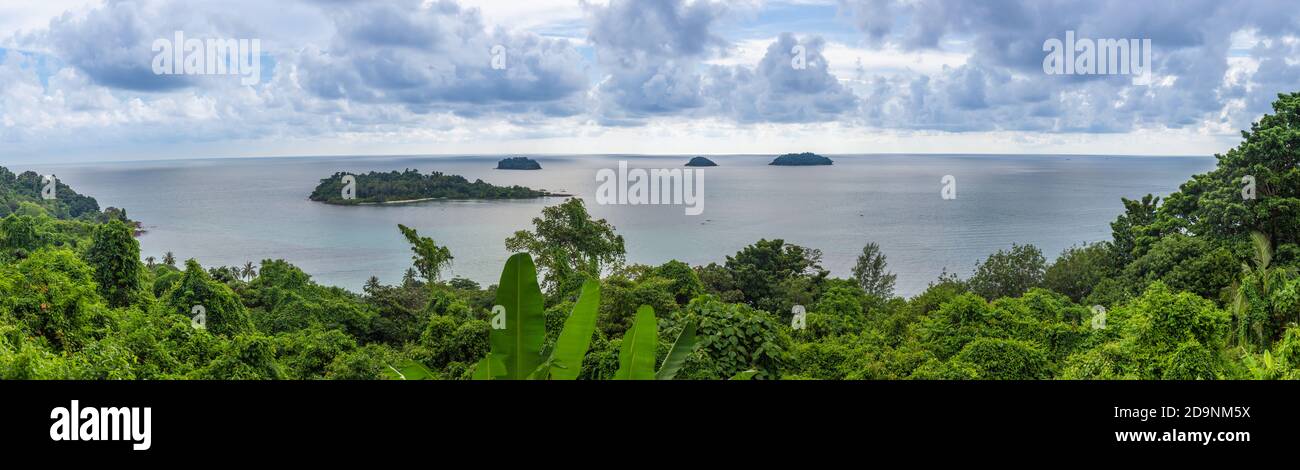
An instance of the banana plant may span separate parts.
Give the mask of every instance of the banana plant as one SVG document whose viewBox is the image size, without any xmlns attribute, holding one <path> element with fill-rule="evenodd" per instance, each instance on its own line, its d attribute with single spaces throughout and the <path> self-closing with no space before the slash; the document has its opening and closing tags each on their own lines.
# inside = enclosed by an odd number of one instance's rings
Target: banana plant
<svg viewBox="0 0 1300 470">
<path fill-rule="evenodd" d="M 493 318 L 489 354 L 475 365 L 473 378 L 477 380 L 525 380 L 532 379 L 575 380 L 578 376 L 595 330 L 600 299 L 599 282 L 589 279 L 584 282 L 579 298 L 564 325 L 553 348 L 544 351 L 545 325 L 543 298 L 537 279 L 536 267 L 530 255 L 519 253 L 509 258 L 503 271 L 496 295 L 497 314 L 503 318 Z M 679 335 L 660 368 L 656 371 L 654 366 L 658 341 L 656 316 L 650 306 L 640 306 L 633 325 L 625 334 L 620 352 L 620 365 L 614 379 L 672 380 L 697 345 L 695 323 L 688 323 Z"/>
<path fill-rule="evenodd" d="M 536 267 L 530 255 L 519 253 L 509 258 L 503 271 L 496 295 L 496 304 L 502 309 L 494 309 L 504 318 L 494 318 L 490 338 L 490 353 L 476 365 L 473 374 L 474 379 L 518 380 L 537 379 L 574 380 L 578 375 L 595 329 L 600 296 L 599 283 L 593 280 L 584 281 L 579 298 L 559 335 L 554 348 L 544 352 L 545 324 L 543 297 L 537 279 Z"/>
<path fill-rule="evenodd" d="M 383 372 L 386 379 L 391 380 L 431 380 L 437 378 L 437 375 L 422 364 L 413 360 L 407 359 L 395 364 L 385 364 L 386 368 Z"/>
<path fill-rule="evenodd" d="M 657 324 L 653 308 L 643 304 L 638 309 L 632 327 L 624 334 L 619 359 L 619 367 L 614 377 L 615 380 L 672 380 L 681 368 L 686 359 L 696 346 L 696 323 L 688 323 L 675 341 L 668 355 L 657 372 L 654 367 L 658 341 Z"/>
</svg>

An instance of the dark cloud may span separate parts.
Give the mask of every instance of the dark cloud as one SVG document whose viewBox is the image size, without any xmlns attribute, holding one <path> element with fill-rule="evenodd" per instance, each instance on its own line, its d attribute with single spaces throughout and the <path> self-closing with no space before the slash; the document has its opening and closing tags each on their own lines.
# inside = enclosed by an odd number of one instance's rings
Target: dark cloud
<svg viewBox="0 0 1300 470">
<path fill-rule="evenodd" d="M 548 114 L 572 114 L 581 109 L 574 104 L 556 102 L 581 99 L 587 85 L 583 60 L 569 41 L 501 30 L 488 31 L 476 9 L 463 9 L 453 2 L 443 1 L 426 7 L 418 0 L 382 2 L 332 3 L 325 8 L 337 31 L 327 49 L 307 48 L 298 55 L 296 64 L 302 87 L 323 98 L 365 103 L 396 103 L 420 113 L 446 110 L 467 116 L 506 112 L 536 111 Z M 495 68 L 492 61 L 500 56 L 505 68 Z"/>
<path fill-rule="evenodd" d="M 155 54 L 150 47 L 156 38 L 170 38 L 179 25 L 168 21 L 156 10 L 150 11 L 133 2 L 110 0 L 104 6 L 79 15 L 67 13 L 51 21 L 48 32 L 24 38 L 29 44 L 42 45 L 51 48 L 61 60 L 81 70 L 97 83 L 109 87 L 138 91 L 164 91 L 191 86 L 193 82 L 190 77 L 174 75 L 158 75 L 152 72 L 152 60 Z"/>
<path fill-rule="evenodd" d="M 598 61 L 607 74 L 597 91 L 599 107 L 595 112 L 603 124 L 615 126 L 636 125 L 646 118 L 658 115 L 680 115 L 694 117 L 717 117 L 743 122 L 808 122 L 832 120 L 857 106 L 857 98 L 829 72 L 828 63 L 822 53 L 826 42 L 817 36 L 801 42 L 791 34 L 782 34 L 771 44 L 762 60 L 753 67 L 704 65 L 705 60 L 723 56 L 731 46 L 714 32 L 728 11 L 725 4 L 704 0 L 688 1 L 682 0 L 614 0 L 606 7 L 589 7 L 590 40 L 596 48 Z M 804 47 L 799 68 L 793 65 L 795 45 Z"/>
</svg>

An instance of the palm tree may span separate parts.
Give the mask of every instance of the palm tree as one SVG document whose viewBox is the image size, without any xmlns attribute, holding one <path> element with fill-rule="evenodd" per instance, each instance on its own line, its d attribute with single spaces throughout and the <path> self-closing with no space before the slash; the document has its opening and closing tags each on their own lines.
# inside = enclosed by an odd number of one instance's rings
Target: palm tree
<svg viewBox="0 0 1300 470">
<path fill-rule="evenodd" d="M 1251 263 L 1243 262 L 1241 280 L 1233 284 L 1234 295 L 1231 307 L 1238 326 L 1238 341 L 1243 347 L 1252 344 L 1248 335 L 1253 333 L 1254 343 L 1267 347 L 1272 331 L 1266 329 L 1272 321 L 1281 321 L 1272 300 L 1273 291 L 1288 280 L 1291 275 L 1291 270 L 1285 267 L 1278 267 L 1271 264 L 1273 251 L 1269 237 L 1262 232 L 1254 231 L 1250 235 L 1254 251 Z"/>
<path fill-rule="evenodd" d="M 152 256 L 150 256 L 145 258 L 146 263 L 147 267 L 151 269 L 155 267 L 156 265 L 156 258 Z"/>
<path fill-rule="evenodd" d="M 176 259 L 174 255 L 170 250 L 164 254 L 163 263 L 166 265 L 175 267 Z"/>
<path fill-rule="evenodd" d="M 246 262 L 239 272 L 241 276 L 249 280 L 253 279 L 257 274 L 253 264 L 250 260 L 250 262 Z"/>
</svg>

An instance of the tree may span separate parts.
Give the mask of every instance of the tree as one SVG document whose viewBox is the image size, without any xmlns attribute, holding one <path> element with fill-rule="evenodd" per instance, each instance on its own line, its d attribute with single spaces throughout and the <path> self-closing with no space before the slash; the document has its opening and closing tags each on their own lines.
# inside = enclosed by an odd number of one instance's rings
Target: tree
<svg viewBox="0 0 1300 470">
<path fill-rule="evenodd" d="M 1195 176 L 1167 199 L 1161 214 L 1185 222 L 1192 234 L 1220 239 L 1245 240 L 1253 230 L 1262 232 L 1273 242 L 1276 260 L 1286 265 L 1300 257 L 1300 182 L 1300 92 L 1280 95 L 1272 105 L 1274 112 L 1253 123 L 1250 130 L 1242 132 L 1243 142 L 1225 154 L 1217 155 L 1218 163 L 1215 169 L 1207 173 Z"/>
<path fill-rule="evenodd" d="M 976 267 L 974 275 L 968 280 L 971 291 L 987 299 L 996 299 L 1002 297 L 1016 297 L 1041 284 L 1045 270 L 1045 260 L 1040 250 L 1032 245 L 1023 245 L 1013 244 L 1009 251 L 1001 250 L 990 256 Z"/>
<path fill-rule="evenodd" d="M 240 270 L 240 277 L 250 280 L 257 276 L 257 272 L 252 262 L 248 260 Z"/>
<path fill-rule="evenodd" d="M 96 226 L 92 234 L 92 243 L 85 258 L 95 270 L 95 279 L 98 284 L 100 293 L 107 301 L 110 306 L 116 308 L 130 305 L 141 289 L 140 277 L 142 272 L 142 267 L 139 259 L 140 251 L 138 242 L 134 238 L 132 229 L 120 221 L 115 220 Z"/>
<path fill-rule="evenodd" d="M 1082 302 L 1102 280 L 1118 274 L 1112 248 L 1110 243 L 1101 242 L 1070 247 L 1064 250 L 1054 263 L 1045 270 L 1043 281 L 1044 287 L 1067 296 L 1075 302 Z"/>
<path fill-rule="evenodd" d="M 1212 302 L 1187 292 L 1175 292 L 1160 281 L 1150 285 L 1142 295 L 1108 313 L 1106 329 L 1099 339 L 1110 339 L 1104 343 L 1070 357 L 1066 363 L 1063 378 L 1076 379 L 1206 380 L 1229 378 L 1230 368 L 1223 350 L 1229 330 L 1229 316 Z"/>
<path fill-rule="evenodd" d="M 415 268 L 421 277 L 428 282 L 433 282 L 439 279 L 441 272 L 450 265 L 453 258 L 448 248 L 437 245 L 433 239 L 426 237 L 420 237 L 417 231 L 399 223 L 398 227 L 411 246 L 411 250 L 414 254 L 412 257 Z"/>
<path fill-rule="evenodd" d="M 510 252 L 526 252 L 532 255 L 538 267 L 544 271 L 543 286 L 555 297 L 576 293 L 584 279 L 600 277 L 605 270 L 623 266 L 626 253 L 623 237 L 615 233 L 615 228 L 603 219 L 593 220 L 588 213 L 582 200 L 578 198 L 571 198 L 562 204 L 544 208 L 541 217 L 532 219 L 533 231 L 518 231 L 504 242 Z"/>
<path fill-rule="evenodd" d="M 25 257 L 43 244 L 42 238 L 38 230 L 38 220 L 34 216 L 11 214 L 0 221 L 0 247 L 3 251 L 0 255 L 20 259 Z"/>
<path fill-rule="evenodd" d="M 1121 266 L 1141 256 L 1145 249 L 1154 240 L 1147 234 L 1146 227 L 1154 223 L 1160 198 L 1149 194 L 1140 200 L 1120 199 L 1126 211 L 1117 217 L 1116 221 L 1111 223 L 1113 242 L 1112 246 L 1117 260 Z"/>
<path fill-rule="evenodd" d="M 780 239 L 768 240 L 762 239 L 726 259 L 725 267 L 731 272 L 736 287 L 743 295 L 743 301 L 749 305 L 788 318 L 791 306 L 812 296 L 829 273 L 820 266 L 821 251 L 787 243 Z"/>
<path fill-rule="evenodd" d="M 893 294 L 896 275 L 886 271 L 887 265 L 886 258 L 876 243 L 872 242 L 864 246 L 861 254 L 852 270 L 854 278 L 867 294 L 882 299 L 892 298 Z"/>
<path fill-rule="evenodd" d="M 185 270 L 176 284 L 162 300 L 169 312 L 192 318 L 199 313 L 204 313 L 206 322 L 206 329 L 214 334 L 231 336 L 252 330 L 252 324 L 244 307 L 237 296 L 227 285 L 212 279 L 207 272 L 194 260 L 187 260 Z"/>
<path fill-rule="evenodd" d="M 1251 236 L 1254 254 L 1250 263 L 1242 262 L 1241 267 L 1241 280 L 1235 285 L 1231 309 L 1237 323 L 1237 336 L 1240 345 L 1253 349 L 1258 348 L 1267 349 L 1271 340 L 1282 333 L 1288 311 L 1283 305 L 1287 299 L 1274 298 L 1280 293 L 1293 294 L 1283 291 L 1292 276 L 1292 270 L 1287 267 L 1274 265 L 1272 245 L 1267 235 L 1261 232 L 1253 232 Z"/>
<path fill-rule="evenodd" d="M 164 256 L 163 261 L 164 265 L 175 267 L 176 265 L 176 258 L 172 251 L 167 251 Z"/>
<path fill-rule="evenodd" d="M 148 268 L 151 270 L 156 266 L 156 259 L 154 256 L 150 256 L 145 258 L 146 266 Z"/>
<path fill-rule="evenodd" d="M 30 256 L 14 265 L 6 266 L 0 271 L 0 313 L 0 323 L 0 327 L 4 327 L 5 317 L 11 315 L 24 330 L 23 336 L 43 337 L 59 352 L 75 352 L 92 340 L 95 326 L 104 322 L 105 311 L 103 303 L 94 286 L 94 270 L 69 250 L 44 248 L 33 252 Z M 0 339 L 0 349 L 3 349 L 4 339 Z"/>
</svg>

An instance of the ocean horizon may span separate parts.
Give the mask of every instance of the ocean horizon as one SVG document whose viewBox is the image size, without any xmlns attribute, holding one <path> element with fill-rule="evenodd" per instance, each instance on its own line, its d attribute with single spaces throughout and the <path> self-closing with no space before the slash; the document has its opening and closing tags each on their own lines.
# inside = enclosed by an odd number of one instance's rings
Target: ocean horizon
<svg viewBox="0 0 1300 470">
<path fill-rule="evenodd" d="M 697 265 L 725 262 L 725 256 L 761 239 L 779 239 L 822 251 L 822 265 L 837 277 L 847 277 L 863 244 L 878 242 L 897 278 L 897 292 L 906 296 L 916 295 L 945 271 L 967 277 L 978 261 L 1014 243 L 1036 245 L 1050 261 L 1070 246 L 1110 239 L 1109 223 L 1122 211 L 1121 197 L 1138 198 L 1146 194 L 1167 195 L 1193 175 L 1213 169 L 1216 159 L 1205 156 L 929 154 L 829 154 L 835 165 L 802 167 L 769 166 L 772 155 L 513 154 L 436 156 L 298 156 L 209 158 L 12 165 L 11 170 L 52 174 L 81 193 L 95 197 L 102 207 L 124 207 L 131 218 L 143 223 L 142 255 L 160 258 L 170 250 L 180 259 L 195 258 L 207 268 L 282 258 L 299 266 L 320 283 L 358 290 L 371 275 L 395 284 L 411 263 L 411 254 L 396 225 L 405 223 L 450 249 L 455 258 L 445 278 L 465 277 L 486 285 L 496 283 L 502 263 L 509 255 L 503 240 L 518 230 L 531 229 L 531 219 L 563 199 L 476 201 L 444 200 L 385 206 L 333 206 L 306 199 L 320 180 L 340 171 L 355 173 L 412 169 L 460 175 L 498 185 L 519 185 L 582 197 L 593 217 L 607 219 L 626 240 L 628 263 L 659 264 L 674 259 Z M 627 160 L 629 168 L 681 168 L 690 157 L 705 155 L 720 166 L 704 168 L 703 214 L 687 216 L 679 205 L 600 205 L 595 199 L 597 172 Z M 494 170 L 496 161 L 507 156 L 527 156 L 542 163 L 542 171 Z M 942 199 L 943 178 L 950 175 L 955 179 L 956 199 Z"/>
</svg>

